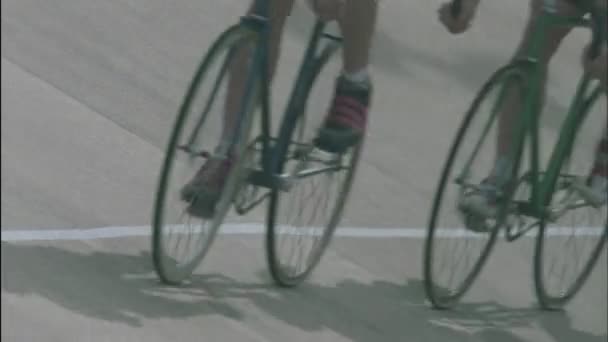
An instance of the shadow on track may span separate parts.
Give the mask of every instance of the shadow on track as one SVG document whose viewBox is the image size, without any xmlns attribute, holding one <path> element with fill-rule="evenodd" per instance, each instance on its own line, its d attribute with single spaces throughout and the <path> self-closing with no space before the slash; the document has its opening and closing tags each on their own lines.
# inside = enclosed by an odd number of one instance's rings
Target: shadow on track
<svg viewBox="0 0 608 342">
<path fill-rule="evenodd" d="M 510 332 L 511 328 L 539 326 L 557 341 L 597 342 L 605 341 L 605 336 L 596 336 L 573 329 L 568 313 L 543 313 L 535 309 L 519 309 L 509 308 L 494 302 L 462 303 L 456 311 L 433 311 L 425 304 L 421 280 L 412 279 L 403 285 L 380 280 L 365 284 L 354 279 L 345 279 L 330 287 L 310 283 L 293 290 L 280 289 L 271 285 L 265 270 L 259 272 L 260 281 L 255 283 L 243 283 L 219 274 L 195 275 L 189 285 L 177 288 L 161 285 L 151 269 L 149 254 L 131 255 L 94 251 L 90 253 L 81 253 L 50 246 L 38 246 L 2 243 L 2 290 L 4 294 L 42 297 L 66 309 L 87 317 L 141 327 L 143 319 L 169 318 L 174 319 L 211 315 L 218 315 L 240 322 L 253 313 L 239 309 L 238 301 L 247 301 L 273 318 L 305 331 L 330 330 L 355 342 L 384 341 L 408 341 L 415 337 L 416 341 L 464 341 L 523 342 L 522 338 Z"/>
</svg>

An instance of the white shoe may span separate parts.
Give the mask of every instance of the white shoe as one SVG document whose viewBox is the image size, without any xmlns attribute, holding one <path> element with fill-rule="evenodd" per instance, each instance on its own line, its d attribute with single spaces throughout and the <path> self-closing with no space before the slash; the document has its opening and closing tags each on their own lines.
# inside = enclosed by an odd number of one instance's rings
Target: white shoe
<svg viewBox="0 0 608 342">
<path fill-rule="evenodd" d="M 479 187 L 479 190 L 466 194 L 460 198 L 458 206 L 461 211 L 485 218 L 492 218 L 497 216 L 497 199 L 499 196 L 500 189 L 493 184 L 483 182 Z"/>
<path fill-rule="evenodd" d="M 582 178 L 578 178 L 574 181 L 572 185 L 582 199 L 584 199 L 588 203 L 597 208 L 607 203 L 608 201 L 608 178 L 601 176 L 595 175 L 587 179 Z"/>
</svg>

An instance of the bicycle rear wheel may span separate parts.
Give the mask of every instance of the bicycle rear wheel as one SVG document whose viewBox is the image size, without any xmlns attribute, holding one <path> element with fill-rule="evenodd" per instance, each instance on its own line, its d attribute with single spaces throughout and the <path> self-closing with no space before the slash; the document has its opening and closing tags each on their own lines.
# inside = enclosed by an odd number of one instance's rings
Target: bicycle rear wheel
<svg viewBox="0 0 608 342">
<path fill-rule="evenodd" d="M 159 180 L 154 208 L 152 246 L 153 261 L 157 273 L 161 280 L 168 284 L 178 284 L 189 277 L 207 253 L 229 209 L 233 195 L 244 178 L 243 155 L 248 142 L 254 115 L 259 77 L 256 71 L 251 71 L 250 64 L 243 63 L 234 65 L 240 66 L 245 65 L 247 69 L 238 71 L 248 75 L 253 80 L 249 88 L 243 87 L 241 96 L 244 110 L 235 121 L 241 123 L 230 126 L 224 112 L 224 102 L 216 100 L 226 94 L 229 76 L 233 63 L 246 57 L 257 42 L 258 33 L 242 25 L 237 25 L 224 32 L 212 46 L 200 65 L 191 83 L 180 108 L 167 148 Z M 190 209 L 197 198 L 196 194 L 191 202 L 186 202 L 180 190 L 187 183 L 210 157 L 219 158 L 220 155 L 226 156 L 233 155 L 232 165 L 227 172 L 219 197 L 212 207 L 209 215 L 193 217 Z"/>
<path fill-rule="evenodd" d="M 298 103 L 293 107 L 301 110 L 295 123 L 284 122 L 282 129 L 282 140 L 277 141 L 277 146 L 287 147 L 277 156 L 278 160 L 276 173 L 287 183 L 287 189 L 273 189 L 268 206 L 266 245 L 268 263 L 271 275 L 276 284 L 287 287 L 295 286 L 305 280 L 319 262 L 329 244 L 335 230 L 340 221 L 354 178 L 363 143 L 342 154 L 333 154 L 318 150 L 313 145 L 313 138 L 306 129 L 306 105 L 313 84 L 322 69 L 338 47 L 337 43 L 331 41 L 304 76 L 305 83 L 299 93 L 294 94 Z"/>
<path fill-rule="evenodd" d="M 494 245 L 499 231 L 504 222 L 512 191 L 504 194 L 495 216 L 489 217 L 461 211 L 458 207 L 459 200 L 472 191 L 476 191 L 483 179 L 489 175 L 494 164 L 495 152 L 495 140 L 498 112 L 508 94 L 518 93 L 523 100 L 525 92 L 525 79 L 517 64 L 499 69 L 486 83 L 477 95 L 463 120 L 450 150 L 440 178 L 432 207 L 426 236 L 423 260 L 423 275 L 426 294 L 433 307 L 439 309 L 447 309 L 456 303 L 460 297 L 464 295 L 480 272 Z M 514 170 L 518 170 L 523 141 L 521 141 L 516 154 Z"/>
<path fill-rule="evenodd" d="M 560 309 L 574 297 L 584 284 L 599 259 L 608 239 L 608 209 L 605 202 L 602 206 L 593 206 L 580 197 L 576 187 L 585 181 L 580 175 L 586 175 L 592 164 L 595 139 L 599 134 L 592 134 L 594 128 L 605 129 L 606 121 L 602 126 L 601 121 L 605 120 L 606 106 L 605 98 L 598 87 L 583 104 L 579 116 L 584 119 L 577 130 L 578 136 L 574 137 L 574 145 L 568 157 L 562 162 L 561 169 L 554 181 L 554 189 L 548 202 L 550 219 L 540 218 L 534 258 L 534 275 L 536 296 L 542 308 L 549 310 Z"/>
</svg>

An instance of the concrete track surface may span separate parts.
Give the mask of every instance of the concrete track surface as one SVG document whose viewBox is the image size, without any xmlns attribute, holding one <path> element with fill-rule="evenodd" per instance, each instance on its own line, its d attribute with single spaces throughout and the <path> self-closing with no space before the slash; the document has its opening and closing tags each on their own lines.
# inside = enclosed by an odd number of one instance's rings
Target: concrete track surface
<svg viewBox="0 0 608 342">
<path fill-rule="evenodd" d="M 165 145 L 183 93 L 204 51 L 228 25 L 235 22 L 246 6 L 246 0 L 105 0 L 4 0 L 2 8 L 2 341 L 46 341 L 208 341 L 212 342 L 269 341 L 333 341 L 376 342 L 384 341 L 595 342 L 607 341 L 607 278 L 605 253 L 581 293 L 561 312 L 538 311 L 531 283 L 532 238 L 509 244 L 501 241 L 471 291 L 453 311 L 433 311 L 425 301 L 421 276 L 422 237 L 440 169 L 459 121 L 478 88 L 493 71 L 507 61 L 518 42 L 526 16 L 526 0 L 486 0 L 470 33 L 456 37 L 449 35 L 435 20 L 439 1 L 383 1 L 374 52 L 375 97 L 370 130 L 356 184 L 342 225 L 369 233 L 364 238 L 342 233 L 334 242 L 313 276 L 299 288 L 284 291 L 271 285 L 265 263 L 262 234 L 263 210 L 229 221 L 249 224 L 251 234 L 222 234 L 187 286 L 177 288 L 162 286 L 153 273 L 149 237 L 137 235 L 149 225 L 156 184 Z M 547 108 L 542 125 L 547 140 L 554 136 L 580 74 L 579 52 L 588 39 L 588 32 L 575 31 L 565 42 L 553 62 Z M 282 108 L 312 23 L 312 15 L 299 3 L 288 21 L 281 62 L 273 93 L 274 108 Z M 103 238 L 95 228 L 112 227 L 117 235 Z M 329 92 L 334 73 L 320 83 Z"/>
</svg>

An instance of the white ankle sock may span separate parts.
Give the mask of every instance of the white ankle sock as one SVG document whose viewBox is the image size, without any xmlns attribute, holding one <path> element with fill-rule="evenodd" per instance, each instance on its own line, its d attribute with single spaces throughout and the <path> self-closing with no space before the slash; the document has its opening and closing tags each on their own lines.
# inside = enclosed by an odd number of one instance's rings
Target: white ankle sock
<svg viewBox="0 0 608 342">
<path fill-rule="evenodd" d="M 599 189 L 603 190 L 607 188 L 608 188 L 608 180 L 605 176 L 599 175 L 592 175 L 589 180 L 589 186 L 595 189 Z"/>
<path fill-rule="evenodd" d="M 370 80 L 369 74 L 367 68 L 363 68 L 355 72 L 349 73 L 345 71 L 342 72 L 343 76 L 348 80 L 354 83 L 363 84 L 368 84 Z"/>
<path fill-rule="evenodd" d="M 505 156 L 499 156 L 496 160 L 494 167 L 491 173 L 491 177 L 499 179 L 503 181 L 507 180 L 511 177 L 513 165 L 511 159 Z"/>
</svg>

